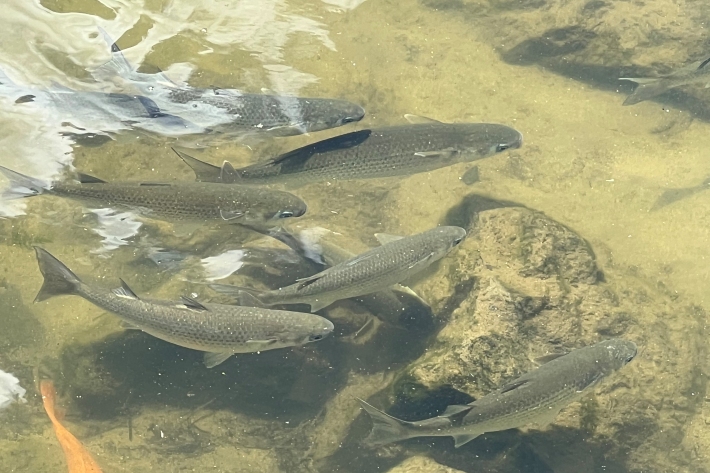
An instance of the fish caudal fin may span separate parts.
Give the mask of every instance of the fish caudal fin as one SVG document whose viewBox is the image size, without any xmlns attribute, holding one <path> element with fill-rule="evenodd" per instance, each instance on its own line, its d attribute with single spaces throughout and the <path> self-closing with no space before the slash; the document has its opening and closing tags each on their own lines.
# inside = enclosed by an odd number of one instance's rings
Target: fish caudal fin
<svg viewBox="0 0 710 473">
<path fill-rule="evenodd" d="M 26 176 L 4 167 L 0 165 L 0 171 L 10 182 L 9 188 L 3 190 L 1 195 L 4 200 L 35 196 L 43 193 L 45 189 L 45 184 L 40 180 Z"/>
<path fill-rule="evenodd" d="M 68 268 L 60 261 L 45 250 L 39 247 L 34 247 L 35 249 L 40 269 L 44 277 L 44 282 L 34 301 L 40 302 L 58 295 L 67 295 L 76 294 L 78 287 L 81 283 L 80 279 Z"/>
<path fill-rule="evenodd" d="M 663 93 L 670 89 L 666 81 L 660 79 L 650 78 L 620 78 L 620 80 L 625 80 L 634 82 L 638 84 L 636 88 L 625 100 L 622 105 L 627 106 L 636 104 L 654 97 Z"/>
<path fill-rule="evenodd" d="M 393 417 L 375 408 L 363 400 L 358 398 L 358 400 L 371 419 L 373 424 L 372 432 L 364 439 L 364 443 L 371 446 L 377 446 L 411 438 L 418 436 L 416 433 L 412 432 L 411 423 Z"/>
</svg>

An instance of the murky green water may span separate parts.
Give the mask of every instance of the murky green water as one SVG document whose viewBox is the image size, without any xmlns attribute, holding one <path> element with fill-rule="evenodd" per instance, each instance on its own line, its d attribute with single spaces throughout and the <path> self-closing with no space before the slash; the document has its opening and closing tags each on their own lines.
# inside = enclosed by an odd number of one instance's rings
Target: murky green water
<svg viewBox="0 0 710 473">
<path fill-rule="evenodd" d="M 1 414 L 0 463 L 6 472 L 66 472 L 65 463 L 35 384 L 41 377 L 55 380 L 67 427 L 86 445 L 105 472 L 161 471 L 270 472 L 600 472 L 710 472 L 710 408 L 706 398 L 706 338 L 710 196 L 703 182 L 709 175 L 708 92 L 689 86 L 631 107 L 620 106 L 632 87 L 616 78 L 663 73 L 703 57 L 702 20 L 691 3 L 524 2 L 437 0 L 43 1 L 9 1 L 0 17 L 0 64 L 16 81 L 42 88 L 54 82 L 73 88 L 86 87 L 88 72 L 110 59 L 97 25 L 116 37 L 127 58 L 146 72 L 164 71 L 178 80 L 191 68 L 190 85 L 345 99 L 362 105 L 368 113 L 361 122 L 311 135 L 221 143 L 194 154 L 204 160 L 241 166 L 344 131 L 405 123 L 403 114 L 416 114 L 448 122 L 495 122 L 519 129 L 526 138 L 522 148 L 478 161 L 480 181 L 468 186 L 459 178 L 473 165 L 462 164 L 405 178 L 313 184 L 294 190 L 310 207 L 293 228 L 320 226 L 339 233 L 339 242 L 355 253 L 376 245 L 373 233 L 413 234 L 443 223 L 468 226 L 471 234 L 462 247 L 408 284 L 432 306 L 434 322 L 423 317 L 404 327 L 373 321 L 364 307 L 348 300 L 324 312 L 337 326 L 332 337 L 303 347 L 236 356 L 211 371 L 202 366 L 200 354 L 121 327 L 117 318 L 74 296 L 32 304 L 41 283 L 32 245 L 47 248 L 85 279 L 112 288 L 123 278 L 137 294 L 174 300 L 185 294 L 217 299 L 203 282 L 219 277 L 199 260 L 226 261 L 243 247 L 276 249 L 224 281 L 278 287 L 309 274 L 299 262 L 275 260 L 283 246 L 244 229 L 175 224 L 83 209 L 77 202 L 46 196 L 1 203 L 3 212 L 19 215 L 0 221 L 0 369 L 15 374 L 28 392 L 26 404 L 15 404 Z M 419 419 L 436 415 L 448 404 L 470 402 L 534 366 L 531 360 L 557 348 L 576 348 L 609 337 L 628 338 L 640 346 L 638 359 L 564 411 L 552 426 L 486 434 L 458 450 L 449 439 L 421 439 L 374 450 L 361 445 L 369 424 L 354 398 L 360 396 L 402 418 Z M 1 165 L 44 179 L 59 175 L 64 165 L 109 180 L 193 180 L 192 172 L 169 149 L 176 141 L 130 134 L 96 146 L 74 145 L 58 136 L 48 117 L 26 114 L 5 100 L 0 111 Z"/>
</svg>

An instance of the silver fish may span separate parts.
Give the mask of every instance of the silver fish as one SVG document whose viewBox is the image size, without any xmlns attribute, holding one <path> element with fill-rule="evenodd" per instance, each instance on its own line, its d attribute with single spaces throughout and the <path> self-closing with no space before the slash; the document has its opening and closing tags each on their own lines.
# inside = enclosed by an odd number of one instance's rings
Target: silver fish
<svg viewBox="0 0 710 473">
<path fill-rule="evenodd" d="M 148 182 L 106 182 L 91 176 L 79 174 L 79 183 L 69 182 L 59 182 L 47 187 L 40 181 L 0 166 L 0 172 L 10 180 L 10 188 L 3 193 L 3 198 L 27 197 L 42 194 L 48 194 L 75 199 L 91 204 L 132 209 L 146 216 L 176 221 L 189 221 L 202 222 L 209 220 L 220 222 L 262 224 L 287 218 L 303 216 L 307 209 L 306 203 L 294 195 L 287 192 L 247 186 L 227 186 L 213 183 L 195 182 L 152 183 Z"/>
<path fill-rule="evenodd" d="M 331 180 L 363 179 L 410 175 L 430 171 L 462 162 L 474 161 L 507 150 L 520 147 L 522 143 L 522 135 L 516 130 L 505 125 L 481 123 L 448 124 L 426 119 L 425 123 L 361 130 L 323 140 L 289 152 L 277 157 L 236 170 L 226 161 L 221 168 L 198 160 L 184 153 L 177 152 L 183 160 L 195 170 L 199 180 L 209 182 L 270 184 L 275 183 L 303 184 Z"/>
<path fill-rule="evenodd" d="M 162 112 L 179 117 L 209 132 L 227 134 L 251 132 L 282 136 L 301 134 L 337 127 L 361 120 L 365 113 L 361 106 L 339 99 L 306 98 L 269 94 L 252 94 L 233 89 L 210 88 L 205 89 L 176 84 L 162 73 L 154 74 L 140 73 L 127 61 L 120 49 L 102 29 L 105 40 L 111 45 L 112 59 L 92 73 L 96 79 L 103 80 L 119 77 L 138 90 L 140 94 L 152 100 Z"/>
<path fill-rule="evenodd" d="M 339 300 L 379 292 L 406 279 L 423 270 L 436 261 L 442 258 L 465 238 L 466 231 L 458 227 L 438 227 L 422 233 L 406 237 L 377 234 L 382 246 L 375 248 L 309 277 L 298 280 L 295 284 L 278 289 L 260 293 L 247 289 L 262 303 L 267 306 L 283 304 L 309 304 L 313 313 Z M 241 297 L 246 289 L 233 286 L 211 285 L 216 291 Z"/>
<path fill-rule="evenodd" d="M 637 348 L 633 342 L 616 339 L 610 339 L 563 355 L 522 376 L 501 388 L 467 405 L 451 405 L 439 416 L 421 421 L 407 422 L 390 416 L 361 400 L 361 405 L 373 420 L 373 429 L 364 442 L 373 445 L 381 445 L 411 438 L 426 436 L 452 436 L 455 441 L 455 446 L 459 447 L 485 433 L 517 428 L 529 424 L 546 425 L 554 420 L 560 410 L 581 397 L 585 390 L 624 366 L 636 356 Z"/>
<path fill-rule="evenodd" d="M 333 331 L 334 327 L 330 321 L 314 314 L 273 310 L 261 308 L 202 303 L 190 298 L 183 297 L 181 302 L 141 299 L 121 279 L 121 287 L 113 290 L 93 287 L 82 282 L 70 269 L 44 249 L 35 247 L 40 269 L 44 277 L 44 282 L 35 300 L 39 302 L 58 295 L 78 295 L 99 307 L 118 315 L 131 328 L 141 330 L 155 337 L 180 346 L 205 352 L 204 363 L 209 368 L 218 365 L 236 353 L 247 353 L 296 346 L 323 339 Z"/>
<path fill-rule="evenodd" d="M 0 69 L 0 94 L 15 103 L 7 111 L 13 112 L 13 108 L 34 110 L 48 126 L 55 126 L 59 134 L 70 136 L 100 135 L 113 138 L 130 130 L 138 130 L 169 137 L 198 134 L 209 132 L 205 128 L 182 118 L 162 111 L 154 101 L 141 95 L 74 90 L 55 83 L 47 89 L 42 89 L 16 84 Z"/>
<path fill-rule="evenodd" d="M 621 78 L 618 80 L 625 80 L 634 82 L 638 84 L 635 90 L 626 99 L 623 103 L 624 106 L 636 104 L 659 95 L 673 88 L 684 85 L 695 84 L 702 84 L 705 88 L 710 87 L 710 67 L 707 66 L 710 62 L 710 57 L 702 61 L 698 61 L 677 70 L 671 74 L 660 78 Z"/>
<path fill-rule="evenodd" d="M 251 228 L 261 233 L 271 236 L 288 246 L 305 260 L 310 261 L 321 268 L 334 266 L 355 258 L 357 255 L 323 238 L 323 235 L 331 232 L 323 228 L 317 227 L 301 231 L 297 234 L 292 233 L 280 226 L 267 229 L 252 227 Z M 400 325 L 402 318 L 411 314 L 419 314 L 419 318 L 431 315 L 431 307 L 409 287 L 396 284 L 391 287 L 377 292 L 356 297 L 355 300 L 363 305 L 374 315 L 390 323 Z M 399 299 L 402 295 L 406 303 Z"/>
</svg>

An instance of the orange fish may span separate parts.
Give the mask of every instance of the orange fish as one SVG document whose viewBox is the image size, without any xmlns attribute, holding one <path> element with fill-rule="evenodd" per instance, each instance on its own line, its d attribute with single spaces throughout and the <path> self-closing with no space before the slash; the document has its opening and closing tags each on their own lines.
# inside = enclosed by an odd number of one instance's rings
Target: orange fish
<svg viewBox="0 0 710 473">
<path fill-rule="evenodd" d="M 44 407 L 53 425 L 56 436 L 65 454 L 69 473 L 102 473 L 100 468 L 91 455 L 77 438 L 72 435 L 58 420 L 55 413 L 55 404 L 56 392 L 53 382 L 49 380 L 43 380 L 40 384 L 40 391 L 42 396 Z"/>
</svg>

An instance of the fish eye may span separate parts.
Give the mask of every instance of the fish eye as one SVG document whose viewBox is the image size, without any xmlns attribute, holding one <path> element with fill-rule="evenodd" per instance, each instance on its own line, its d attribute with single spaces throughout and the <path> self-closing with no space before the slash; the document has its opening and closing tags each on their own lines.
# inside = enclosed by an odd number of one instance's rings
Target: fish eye
<svg viewBox="0 0 710 473">
<path fill-rule="evenodd" d="M 455 239 L 453 243 L 454 243 L 454 247 L 455 246 L 459 244 L 463 241 L 463 238 L 457 238 L 459 239 Z"/>
<path fill-rule="evenodd" d="M 317 335 L 311 335 L 310 338 L 311 341 L 317 341 L 322 339 L 323 337 L 324 336 L 319 334 Z"/>
<path fill-rule="evenodd" d="M 344 124 L 348 123 L 356 121 L 355 120 L 355 119 L 351 117 L 344 117 L 343 119 L 342 117 L 341 123 Z"/>
<path fill-rule="evenodd" d="M 291 211 L 283 211 L 278 214 L 278 218 L 289 218 L 294 216 L 294 213 Z"/>
<path fill-rule="evenodd" d="M 496 146 L 496 152 L 501 152 L 510 148 L 511 147 L 509 144 L 505 144 L 501 143 Z"/>
</svg>

